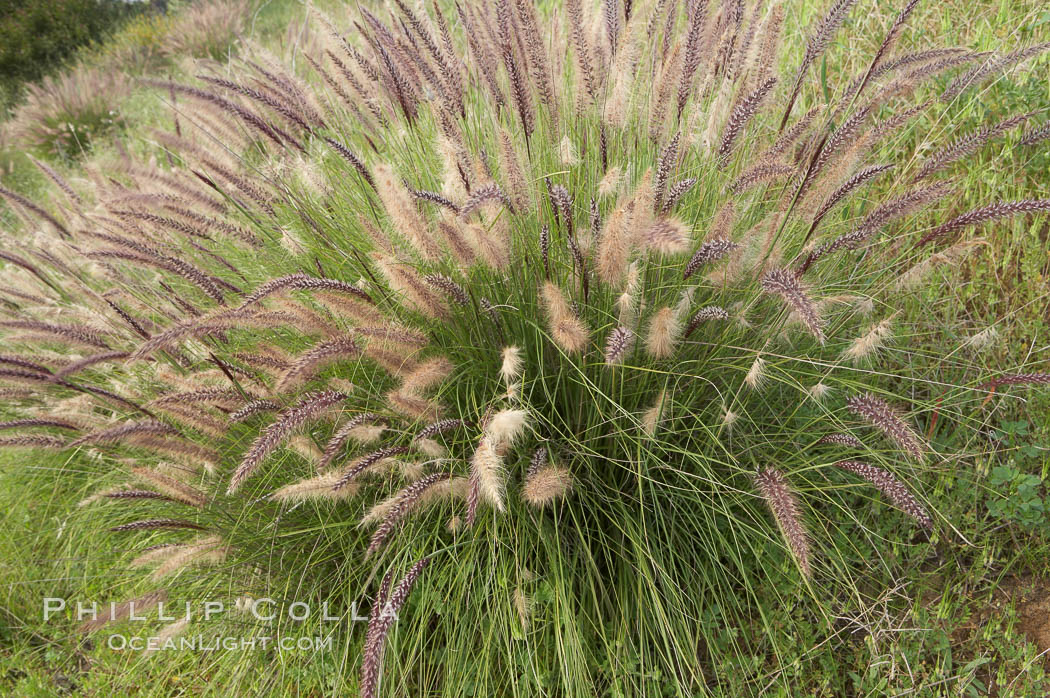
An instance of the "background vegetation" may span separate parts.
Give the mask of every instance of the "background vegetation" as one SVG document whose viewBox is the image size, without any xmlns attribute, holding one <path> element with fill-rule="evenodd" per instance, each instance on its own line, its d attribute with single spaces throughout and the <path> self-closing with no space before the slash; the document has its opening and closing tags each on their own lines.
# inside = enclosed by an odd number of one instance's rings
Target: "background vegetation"
<svg viewBox="0 0 1050 698">
<path fill-rule="evenodd" d="M 124 21 L 138 14 L 149 6 L 145 3 L 133 3 L 122 0 L 5 0 L 0 5 L 0 113 L 4 112 L 16 101 L 24 84 L 35 81 L 55 70 L 80 48 L 101 41 Z"/>
</svg>

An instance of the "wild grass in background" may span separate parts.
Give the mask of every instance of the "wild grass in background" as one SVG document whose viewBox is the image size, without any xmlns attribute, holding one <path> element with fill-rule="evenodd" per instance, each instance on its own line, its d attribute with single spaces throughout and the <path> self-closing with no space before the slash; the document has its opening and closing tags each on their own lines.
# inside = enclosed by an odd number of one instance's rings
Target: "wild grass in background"
<svg viewBox="0 0 1050 698">
<path fill-rule="evenodd" d="M 914 2 L 891 23 L 876 53 L 849 71 L 828 71 L 832 43 L 854 3 L 834 3 L 779 71 L 784 7 L 659 3 L 552 8 L 510 2 L 421 12 L 395 5 L 396 24 L 362 9 L 354 25 L 319 15 L 302 45 L 311 83 L 259 48 L 228 77 L 202 69 L 195 84 L 153 82 L 176 114 L 173 131 L 152 134 L 166 153 L 162 163 L 131 160 L 79 188 L 54 175 L 58 203 L 50 211 L 7 189 L 2 192 L 38 236 L 4 255 L 7 344 L 0 373 L 10 384 L 6 445 L 75 454 L 101 486 L 72 517 L 92 535 L 134 539 L 119 598 L 274 598 L 348 609 L 366 595 L 404 611 L 395 630 L 375 614 L 365 630 L 339 625 L 335 653 L 320 660 L 322 686 L 381 694 L 688 695 L 791 686 L 793 631 L 768 609 L 792 609 L 824 629 L 891 590 L 903 556 L 916 561 L 959 539 L 930 485 L 966 462 L 986 426 L 981 408 L 990 395 L 1045 381 L 1045 373 L 975 374 L 967 360 L 903 316 L 910 293 L 927 292 L 930 274 L 980 247 L 963 234 L 975 225 L 1049 209 L 1046 199 L 1020 198 L 934 216 L 961 192 L 957 174 L 988 143 L 1028 127 L 1035 146 L 1044 116 L 1010 113 L 927 148 L 918 158 L 903 147 L 928 116 L 950 121 L 953 100 L 1046 50 L 1043 44 L 995 54 L 898 46 Z M 237 633 L 271 631 L 246 617 L 228 622 Z M 944 84 L 940 99 L 913 100 L 929 84 Z M 283 633 L 333 632 L 320 623 L 284 628 Z M 246 671 L 240 657 L 221 658 L 234 674 Z M 948 446 L 934 435 L 948 430 L 964 435 Z M 203 631 L 183 624 L 165 633 Z"/>
<path fill-rule="evenodd" d="M 78 158 L 89 152 L 99 140 L 111 138 L 126 127 L 125 106 L 139 76 L 171 69 L 178 60 L 207 59 L 220 60 L 226 57 L 243 26 L 247 12 L 247 3 L 240 0 L 206 0 L 184 6 L 173 6 L 170 14 L 144 13 L 130 20 L 102 47 L 81 52 L 76 63 L 67 71 L 25 85 L 20 99 L 11 105 L 10 118 L 0 128 L 4 135 L 0 150 L 18 149 L 59 161 Z"/>
<path fill-rule="evenodd" d="M 19 96 L 24 85 L 38 80 L 57 69 L 77 49 L 100 41 L 122 23 L 140 14 L 145 7 L 145 3 L 131 3 L 114 0 L 13 0 L 5 3 L 0 21 L 0 112 L 4 112 Z"/>
</svg>

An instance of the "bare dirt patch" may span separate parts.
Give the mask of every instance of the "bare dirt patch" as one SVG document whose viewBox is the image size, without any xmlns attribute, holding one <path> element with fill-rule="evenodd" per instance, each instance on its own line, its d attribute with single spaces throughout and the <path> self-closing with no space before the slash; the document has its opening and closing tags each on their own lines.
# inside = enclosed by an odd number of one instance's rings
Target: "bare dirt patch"
<svg viewBox="0 0 1050 698">
<path fill-rule="evenodd" d="M 1004 579 L 995 592 L 996 603 L 1004 606 L 1012 602 L 1015 606 L 1018 618 L 1018 628 L 1042 653 L 1050 648 L 1050 580 L 1028 575 Z"/>
</svg>

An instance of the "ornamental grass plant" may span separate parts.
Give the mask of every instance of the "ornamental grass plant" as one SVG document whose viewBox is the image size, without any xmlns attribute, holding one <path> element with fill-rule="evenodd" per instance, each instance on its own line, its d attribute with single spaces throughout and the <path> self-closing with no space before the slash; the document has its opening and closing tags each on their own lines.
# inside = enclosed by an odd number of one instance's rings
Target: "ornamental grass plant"
<svg viewBox="0 0 1050 698">
<path fill-rule="evenodd" d="M 950 133 L 955 102 L 1009 71 L 1040 60 L 1047 43 L 990 54 L 902 42 L 915 2 L 905 3 L 871 56 L 850 61 L 834 46 L 857 3 L 840 0 L 821 12 L 800 46 L 784 46 L 783 23 L 792 3 L 672 1 L 535 4 L 530 0 L 357 7 L 344 18 L 316 13 L 297 68 L 257 47 L 223 73 L 204 63 L 195 82 L 150 81 L 175 114 L 173 129 L 151 132 L 160 156 L 144 162 L 128 157 L 78 183 L 53 174 L 54 198 L 40 203 L 0 188 L 26 226 L 0 249 L 5 412 L 0 442 L 30 458 L 40 449 L 61 453 L 96 476 L 74 522 L 128 566 L 114 600 L 176 601 L 220 597 L 242 610 L 259 598 L 305 603 L 349 619 L 355 602 L 369 600 L 368 628 L 274 621 L 282 633 L 333 633 L 340 658 L 332 690 L 374 695 L 708 695 L 742 680 L 757 693 L 773 681 L 765 666 L 798 661 L 782 654 L 793 629 L 765 610 L 775 606 L 827 625 L 884 588 L 903 558 L 920 560 L 959 540 L 930 476 L 963 467 L 989 397 L 1047 383 L 1045 372 L 979 373 L 908 309 L 938 269 L 975 249 L 977 227 L 1050 210 L 1048 198 L 990 201 L 970 211 L 954 209 L 967 157 L 996 141 L 1039 148 L 1046 117 L 1036 112 L 1004 116 L 976 132 Z M 247 615 L 150 627 L 167 638 L 208 628 L 261 634 L 269 626 Z M 967 435 L 949 452 L 935 435 L 947 428 Z M 116 614 L 82 628 L 88 634 L 127 620 Z M 932 122 L 941 138 L 926 144 L 921 129 Z"/>
</svg>

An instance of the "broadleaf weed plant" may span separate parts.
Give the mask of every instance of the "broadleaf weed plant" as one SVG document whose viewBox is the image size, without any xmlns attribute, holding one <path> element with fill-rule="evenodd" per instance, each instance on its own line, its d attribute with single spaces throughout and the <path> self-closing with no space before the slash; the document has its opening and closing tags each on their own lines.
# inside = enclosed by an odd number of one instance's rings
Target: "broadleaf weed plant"
<svg viewBox="0 0 1050 698">
<path fill-rule="evenodd" d="M 897 545 L 927 550 L 958 537 L 926 489 L 929 471 L 955 466 L 965 454 L 940 452 L 928 439 L 938 419 L 964 431 L 980 429 L 979 408 L 996 393 L 1047 382 L 1046 373 L 968 374 L 952 350 L 903 362 L 889 357 L 909 293 L 935 268 L 970 252 L 974 226 L 1050 210 L 1050 199 L 1001 201 L 954 213 L 955 169 L 993 138 L 1046 132 L 1036 113 L 1017 115 L 918 155 L 903 151 L 900 139 L 963 95 L 1046 51 L 1046 44 L 998 54 L 899 45 L 915 1 L 905 4 L 872 58 L 836 80 L 817 79 L 855 2 L 838 0 L 814 22 L 800 51 L 780 46 L 786 4 L 651 1 L 552 5 L 502 0 L 356 11 L 347 22 L 316 13 L 301 75 L 259 49 L 222 74 L 205 64 L 196 84 L 151 82 L 174 109 L 175 128 L 151 134 L 164 156 L 145 163 L 128 158 L 74 186 L 59 179 L 51 206 L 0 190 L 35 235 L 3 248 L 4 344 L 0 367 L 8 408 L 4 446 L 83 453 L 103 484 L 77 515 L 99 541 L 129 558 L 124 599 L 199 598 L 210 594 L 327 604 L 346 615 L 355 598 L 375 601 L 367 631 L 337 630 L 346 674 L 331 684 L 363 695 L 700 695 L 742 681 L 756 691 L 776 680 L 790 631 L 763 611 L 772 602 L 828 625 L 893 568 Z M 373 610 L 386 603 L 404 612 L 397 625 Z M 944 99 L 913 100 L 939 84 Z M 194 631 L 180 620 L 164 636 Z"/>
</svg>

